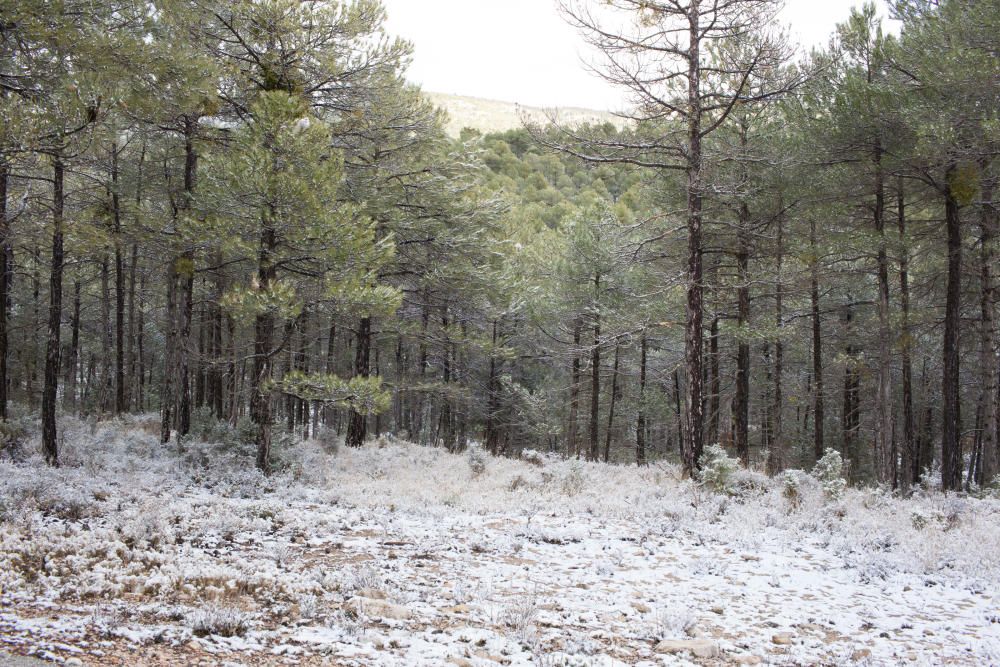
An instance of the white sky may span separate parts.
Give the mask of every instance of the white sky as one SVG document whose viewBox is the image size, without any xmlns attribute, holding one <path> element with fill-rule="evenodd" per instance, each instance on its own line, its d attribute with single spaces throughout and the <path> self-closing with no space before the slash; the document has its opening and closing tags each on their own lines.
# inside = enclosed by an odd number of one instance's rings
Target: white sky
<svg viewBox="0 0 1000 667">
<path fill-rule="evenodd" d="M 390 33 L 411 41 L 416 49 L 408 77 L 428 91 L 472 96 L 538 106 L 573 106 L 612 110 L 621 108 L 621 95 L 584 68 L 582 60 L 593 61 L 595 57 L 587 51 L 578 33 L 564 22 L 555 8 L 555 0 L 382 0 L 389 16 L 387 27 Z M 781 20 L 789 26 L 791 34 L 806 48 L 826 44 L 837 23 L 846 20 L 852 6 L 860 4 L 861 0 L 787 0 Z M 883 16 L 887 16 L 884 0 L 876 0 Z"/>
</svg>

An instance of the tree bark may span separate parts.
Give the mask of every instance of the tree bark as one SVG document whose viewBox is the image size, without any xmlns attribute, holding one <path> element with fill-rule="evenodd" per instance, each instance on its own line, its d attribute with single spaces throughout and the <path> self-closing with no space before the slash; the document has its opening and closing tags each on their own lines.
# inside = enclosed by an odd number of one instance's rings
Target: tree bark
<svg viewBox="0 0 1000 667">
<path fill-rule="evenodd" d="M 737 363 L 733 409 L 734 423 L 734 443 L 737 455 L 744 467 L 749 467 L 749 396 L 750 348 L 747 329 L 750 316 L 749 237 L 749 223 L 750 213 L 747 204 L 742 203 L 739 210 L 739 228 L 737 232 L 737 250 L 736 254 L 738 275 L 737 297 L 738 303 L 737 315 L 738 335 Z"/>
<path fill-rule="evenodd" d="M 269 385 L 272 377 L 273 343 L 275 324 L 275 315 L 269 309 L 255 316 L 254 362 L 251 383 L 251 418 L 257 426 L 257 440 L 256 467 L 265 474 L 271 474 L 271 451 L 273 412 L 273 390 Z M 269 290 L 276 277 L 276 269 L 273 262 L 273 255 L 277 245 L 276 232 L 270 222 L 275 216 L 273 211 L 262 220 L 258 262 L 257 281 L 261 293 Z"/>
<path fill-rule="evenodd" d="M 573 332 L 573 344 L 571 368 L 570 405 L 567 433 L 567 455 L 579 458 L 580 454 L 579 442 L 577 438 L 580 384 L 580 350 L 582 331 L 582 318 L 578 316 L 574 319 Z"/>
<path fill-rule="evenodd" d="M 878 244 L 877 253 L 878 308 L 879 336 L 878 387 L 876 397 L 875 472 L 878 483 L 896 487 L 896 454 L 892 446 L 892 399 L 890 391 L 891 351 L 891 336 L 889 326 L 889 288 L 888 261 L 885 234 L 885 193 L 881 143 L 876 141 L 873 159 L 875 170 L 875 201 L 873 221 Z"/>
<path fill-rule="evenodd" d="M 591 396 L 589 430 L 589 445 L 588 460 L 595 461 L 599 459 L 600 448 L 599 443 L 599 416 L 600 392 L 601 343 L 600 339 L 601 331 L 601 316 L 597 299 L 597 295 L 600 288 L 601 275 L 597 274 L 594 279 L 595 295 L 593 318 L 593 346 L 591 350 Z"/>
<path fill-rule="evenodd" d="M 898 205 L 897 216 L 900 241 L 899 275 L 900 285 L 901 327 L 900 348 L 902 371 L 902 392 L 903 428 L 901 448 L 902 458 L 901 472 L 899 476 L 899 486 L 904 492 L 908 492 L 911 486 L 919 482 L 919 453 L 916 449 L 916 442 L 914 428 L 912 361 L 911 355 L 912 339 L 910 328 L 910 299 L 908 265 L 908 253 L 906 233 L 906 213 L 903 180 L 901 176 L 898 180 Z"/>
<path fill-rule="evenodd" d="M 62 282 L 64 262 L 64 232 L 63 225 L 64 203 L 64 165 L 59 157 L 53 159 L 53 219 L 52 250 L 50 274 L 50 301 L 41 415 L 43 452 L 46 462 L 52 466 L 59 466 L 56 418 L 56 402 L 58 387 L 58 375 L 60 364 L 60 342 L 62 307 Z"/>
<path fill-rule="evenodd" d="M 998 427 L 1000 423 L 1000 402 L 998 398 L 998 364 L 1000 360 L 1000 348 L 995 323 L 996 288 L 993 270 L 996 261 L 994 250 L 997 222 L 996 211 L 993 201 L 994 184 L 987 172 L 988 164 L 983 163 L 981 167 L 983 174 L 980 188 L 982 201 L 980 211 L 981 243 L 980 247 L 981 317 L 981 366 L 982 382 L 980 403 L 983 415 L 979 452 L 975 460 L 973 482 L 982 487 L 992 482 L 998 471 Z"/>
<path fill-rule="evenodd" d="M 642 466 L 646 464 L 646 423 L 645 396 L 647 376 L 647 338 L 644 330 L 642 336 L 640 343 L 640 370 L 638 411 L 636 431 L 636 453 L 637 465 Z"/>
<path fill-rule="evenodd" d="M 947 236 L 948 261 L 943 348 L 942 413 L 942 489 L 958 491 L 962 485 L 962 459 L 960 405 L 960 322 L 962 245 L 959 206 L 952 190 L 951 183 L 955 167 L 948 168 L 944 193 Z"/>
<path fill-rule="evenodd" d="M 368 377 L 370 372 L 371 326 L 371 318 L 365 317 L 360 320 L 357 337 L 354 373 L 356 377 Z M 353 409 L 350 412 L 350 418 L 346 440 L 347 447 L 361 447 L 366 439 L 367 431 L 367 415 L 363 415 Z"/>
<path fill-rule="evenodd" d="M 11 248 L 11 236 L 10 223 L 8 217 L 8 191 L 10 171 L 7 161 L 0 158 L 0 420 L 6 421 L 8 416 L 8 388 L 9 384 L 8 359 L 8 333 L 9 307 L 11 287 L 11 277 L 12 273 L 10 264 Z"/>
<path fill-rule="evenodd" d="M 618 377 L 620 358 L 620 345 L 616 345 L 613 366 L 611 393 L 609 407 L 608 421 L 604 451 L 604 462 L 608 463 L 610 459 L 610 453 L 614 423 L 615 409 L 619 391 Z"/>
<path fill-rule="evenodd" d="M 783 375 L 784 347 L 782 338 L 783 320 L 783 284 L 784 242 L 783 215 L 779 215 L 776 222 L 776 269 L 775 292 L 775 326 L 776 334 L 774 340 L 774 391 L 772 411 L 773 431 L 768 463 L 768 470 L 773 476 L 784 469 L 786 457 L 783 424 Z"/>
<path fill-rule="evenodd" d="M 819 277 L 818 273 L 819 261 L 815 219 L 811 219 L 810 224 L 810 246 L 811 264 L 810 291 L 812 322 L 812 364 L 814 391 L 813 397 L 814 427 L 814 439 L 813 446 L 814 456 L 817 461 L 823 457 L 825 448 L 824 441 L 825 409 L 824 402 L 824 385 L 822 355 L 822 342 L 821 319 L 819 296 Z"/>
<path fill-rule="evenodd" d="M 122 247 L 122 229 L 119 185 L 118 144 L 112 144 L 111 151 L 112 205 L 115 248 L 115 391 L 114 414 L 119 415 L 126 412 L 125 337 L 125 271 Z"/>
</svg>

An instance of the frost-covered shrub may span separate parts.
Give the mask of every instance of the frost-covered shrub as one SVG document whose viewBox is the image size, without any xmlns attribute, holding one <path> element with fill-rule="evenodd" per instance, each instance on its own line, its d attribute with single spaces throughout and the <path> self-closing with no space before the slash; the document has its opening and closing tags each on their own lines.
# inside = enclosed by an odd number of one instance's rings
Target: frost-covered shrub
<svg viewBox="0 0 1000 667">
<path fill-rule="evenodd" d="M 314 433 L 314 440 L 316 440 L 327 454 L 336 455 L 339 451 L 341 444 L 341 438 L 337 435 L 336 431 L 325 426 L 320 426 Z"/>
<path fill-rule="evenodd" d="M 213 635 L 225 637 L 242 636 L 249 630 L 251 620 L 248 614 L 238 609 L 226 607 L 212 606 L 194 610 L 185 617 L 186 623 L 195 636 L 202 637 Z"/>
<path fill-rule="evenodd" d="M 29 424 L 26 418 L 13 418 L 6 421 L 0 421 L 0 458 L 5 458 L 16 461 L 22 460 L 26 455 L 25 446 L 29 433 Z"/>
<path fill-rule="evenodd" d="M 799 471 L 793 470 L 785 470 L 778 479 L 781 486 L 782 497 L 786 500 L 791 510 L 796 510 L 800 508 L 802 504 L 802 491 Z"/>
<path fill-rule="evenodd" d="M 846 481 L 842 475 L 843 463 L 840 453 L 830 448 L 816 464 L 812 474 L 821 484 L 826 498 L 837 500 L 841 497 L 846 487 Z"/>
<path fill-rule="evenodd" d="M 769 480 L 767 476 L 760 472 L 737 467 L 735 471 L 731 476 L 731 480 L 728 488 L 728 492 L 733 495 L 742 498 L 760 495 L 767 492 L 769 485 Z"/>
<path fill-rule="evenodd" d="M 574 461 L 570 464 L 566 473 L 562 478 L 561 483 L 561 487 L 564 494 L 568 496 L 573 496 L 577 495 L 583 491 L 586 484 L 586 480 L 584 476 L 582 464 L 578 461 Z"/>
<path fill-rule="evenodd" d="M 468 447 L 467 454 L 467 461 L 473 477 L 478 477 L 485 472 L 487 463 L 487 455 L 483 449 L 477 444 L 472 444 Z"/>
<path fill-rule="evenodd" d="M 737 460 L 729 457 L 723 447 L 715 443 L 704 450 L 704 466 L 702 470 L 702 483 L 718 493 L 729 493 L 733 477 L 739 467 Z"/>
<path fill-rule="evenodd" d="M 541 467 L 545 465 L 546 459 L 545 454 L 533 449 L 525 449 L 521 451 L 520 456 L 521 460 L 533 465 Z"/>
</svg>

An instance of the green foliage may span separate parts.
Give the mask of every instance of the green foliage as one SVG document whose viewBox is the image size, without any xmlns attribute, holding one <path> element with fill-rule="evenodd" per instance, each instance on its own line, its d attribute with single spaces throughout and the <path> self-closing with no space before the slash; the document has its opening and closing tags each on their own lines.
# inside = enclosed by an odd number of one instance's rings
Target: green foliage
<svg viewBox="0 0 1000 667">
<path fill-rule="evenodd" d="M 820 460 L 816 464 L 812 472 L 813 476 L 821 483 L 825 496 L 832 500 L 837 500 L 842 496 L 847 483 L 843 476 L 843 461 L 840 453 L 833 449 L 828 449 Z"/>
<path fill-rule="evenodd" d="M 736 473 L 739 469 L 739 463 L 736 459 L 729 457 L 724 448 L 716 443 L 705 449 L 702 461 L 702 483 L 717 493 L 729 493 Z"/>
<path fill-rule="evenodd" d="M 350 408 L 361 414 L 377 414 L 388 409 L 391 395 L 382 388 L 381 378 L 360 376 L 345 380 L 330 374 L 292 371 L 285 374 L 282 379 L 271 383 L 274 389 L 310 402 L 315 401 Z"/>
</svg>

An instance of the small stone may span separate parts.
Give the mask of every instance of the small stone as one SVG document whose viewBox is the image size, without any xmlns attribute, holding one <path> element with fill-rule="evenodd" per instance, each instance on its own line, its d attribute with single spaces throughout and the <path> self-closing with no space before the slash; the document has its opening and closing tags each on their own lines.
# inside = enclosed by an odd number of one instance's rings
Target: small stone
<svg viewBox="0 0 1000 667">
<path fill-rule="evenodd" d="M 737 656 L 732 659 L 733 664 L 742 665 L 758 665 L 762 664 L 763 660 L 759 656 L 753 655 L 744 655 L 740 656 Z"/>
<path fill-rule="evenodd" d="M 458 667 L 473 667 L 473 663 L 469 660 L 465 658 L 459 657 L 453 657 L 448 659 L 448 662 L 457 666 Z"/>
<path fill-rule="evenodd" d="M 460 604 L 444 609 L 445 612 L 449 614 L 465 614 L 471 612 L 471 606 L 464 604 Z"/>
<path fill-rule="evenodd" d="M 714 658 L 719 657 L 721 652 L 719 646 L 716 642 L 704 639 L 690 639 L 686 640 L 663 640 L 658 643 L 654 649 L 656 653 L 667 654 L 674 654 L 688 652 L 696 657 L 703 658 Z"/>
<path fill-rule="evenodd" d="M 82 667 L 84 663 L 79 658 L 73 657 L 69 657 L 63 664 L 69 667 Z"/>
<path fill-rule="evenodd" d="M 794 642 L 793 634 L 785 632 L 786 633 L 777 633 L 772 636 L 772 643 L 779 645 L 790 645 Z"/>
<path fill-rule="evenodd" d="M 641 602 L 634 601 L 630 604 L 635 610 L 641 613 L 648 613 L 652 610 L 649 606 Z"/>
<path fill-rule="evenodd" d="M 710 611 L 718 615 L 723 615 L 724 613 L 724 608 L 721 606 L 714 606 L 710 608 Z"/>
</svg>

